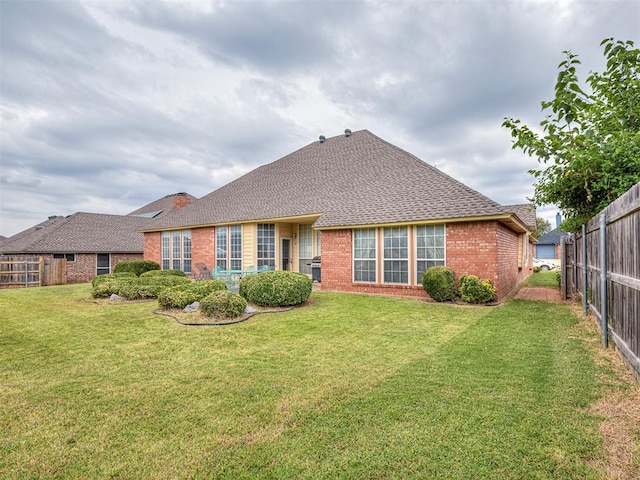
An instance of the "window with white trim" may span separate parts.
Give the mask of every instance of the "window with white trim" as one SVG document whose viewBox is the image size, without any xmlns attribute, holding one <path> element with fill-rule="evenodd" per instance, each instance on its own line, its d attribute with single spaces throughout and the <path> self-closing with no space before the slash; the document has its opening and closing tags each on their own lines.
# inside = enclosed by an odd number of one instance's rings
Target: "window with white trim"
<svg viewBox="0 0 640 480">
<path fill-rule="evenodd" d="M 408 227 L 404 227 L 388 227 L 383 229 L 383 279 L 384 283 L 396 283 L 409 284 L 409 259 L 408 236 Z"/>
<path fill-rule="evenodd" d="M 216 227 L 216 267 L 223 270 L 227 270 L 228 255 L 227 242 L 227 227 L 221 227 Z"/>
<path fill-rule="evenodd" d="M 216 228 L 216 267 L 225 270 L 242 270 L 242 225 L 232 225 L 230 226 L 220 226 Z"/>
<path fill-rule="evenodd" d="M 170 269 L 181 270 L 185 273 L 192 273 L 191 259 L 192 247 L 191 230 L 178 230 L 170 232 L 162 232 L 161 236 L 162 254 L 162 268 L 166 270 Z"/>
<path fill-rule="evenodd" d="M 421 225 L 415 227 L 416 231 L 416 280 L 417 284 L 421 284 L 424 271 L 428 268 L 435 266 L 445 265 L 445 225 Z"/>
<path fill-rule="evenodd" d="M 376 229 L 355 229 L 353 233 L 353 278 L 354 282 L 376 282 L 377 278 L 376 269 Z"/>
<path fill-rule="evenodd" d="M 232 225 L 229 227 L 230 239 L 230 244 L 229 259 L 230 265 L 232 270 L 242 270 L 242 225 Z"/>
<path fill-rule="evenodd" d="M 275 269 L 275 224 L 257 224 L 257 266 L 259 268 L 265 265 Z"/>
</svg>

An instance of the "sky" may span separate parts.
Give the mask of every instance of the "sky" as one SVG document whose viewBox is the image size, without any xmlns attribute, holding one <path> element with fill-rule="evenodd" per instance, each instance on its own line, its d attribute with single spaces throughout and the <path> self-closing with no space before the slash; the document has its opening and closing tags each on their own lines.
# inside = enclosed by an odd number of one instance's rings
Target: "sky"
<svg viewBox="0 0 640 480">
<path fill-rule="evenodd" d="M 0 235 L 11 236 L 53 216 L 81 212 L 125 214 L 166 195 L 184 191 L 199 198 L 259 166 L 274 161 L 325 136 L 365 129 L 418 157 L 501 204 L 526 203 L 533 194 L 535 178 L 527 171 L 540 167 L 536 160 L 511 147 L 511 133 L 501 125 L 505 117 L 515 117 L 536 130 L 544 116 L 540 101 L 553 99 L 558 64 L 565 58 L 565 49 L 579 55 L 582 64 L 577 74 L 582 81 L 592 71 L 602 71 L 605 63 L 600 42 L 608 37 L 640 43 L 640 0 L 408 0 L 278 1 L 0 0 Z M 556 206 L 538 207 L 537 214 L 555 224 Z"/>
</svg>

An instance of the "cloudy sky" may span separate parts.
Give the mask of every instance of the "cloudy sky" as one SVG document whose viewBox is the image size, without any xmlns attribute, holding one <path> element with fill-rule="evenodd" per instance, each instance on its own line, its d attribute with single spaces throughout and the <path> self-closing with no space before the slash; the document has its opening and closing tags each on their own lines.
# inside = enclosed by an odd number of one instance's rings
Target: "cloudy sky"
<svg viewBox="0 0 640 480">
<path fill-rule="evenodd" d="M 640 41 L 640 4 L 639 0 L 273 1 L 0 0 L 0 235 L 11 236 L 52 216 L 82 212 L 125 214 L 168 194 L 184 191 L 200 197 L 256 167 L 275 160 L 318 139 L 340 134 L 346 129 L 366 129 L 417 156 L 502 204 L 523 203 L 533 192 L 533 177 L 526 172 L 538 163 L 511 148 L 510 132 L 500 126 L 505 116 L 519 118 L 533 128 L 543 119 L 539 102 L 551 99 L 563 49 L 579 54 L 582 62 L 579 78 L 603 69 L 602 38 Z M 552 206 L 538 210 L 538 215 L 552 220 L 557 210 Z"/>
</svg>

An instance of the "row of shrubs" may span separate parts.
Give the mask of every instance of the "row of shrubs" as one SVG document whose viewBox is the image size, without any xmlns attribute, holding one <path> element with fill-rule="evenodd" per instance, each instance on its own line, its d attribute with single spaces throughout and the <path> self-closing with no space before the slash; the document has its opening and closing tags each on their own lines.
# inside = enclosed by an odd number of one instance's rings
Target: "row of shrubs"
<svg viewBox="0 0 640 480">
<path fill-rule="evenodd" d="M 187 278 L 183 272 L 178 270 L 160 270 L 152 267 L 155 262 L 144 262 L 145 265 L 125 265 L 125 268 L 118 268 L 121 264 L 143 263 L 143 261 L 120 262 L 111 274 L 99 275 L 92 280 L 92 297 L 97 298 L 109 297 L 113 294 L 131 300 L 157 298 L 161 308 L 184 308 L 188 305 L 197 301 L 203 314 L 210 317 L 223 318 L 233 318 L 243 314 L 248 302 L 261 306 L 276 307 L 297 305 L 307 300 L 312 290 L 312 280 L 304 274 L 282 271 L 270 271 L 246 276 L 240 280 L 239 294 L 228 292 L 226 284 L 220 280 L 209 280 L 193 281 Z"/>
<path fill-rule="evenodd" d="M 460 277 L 456 283 L 456 274 L 451 268 L 443 266 L 436 266 L 426 269 L 422 278 L 422 283 L 425 290 L 433 300 L 439 302 L 460 300 L 464 302 L 475 304 L 487 303 L 496 299 L 497 290 L 491 279 L 481 279 L 474 275 L 465 275 Z"/>
</svg>

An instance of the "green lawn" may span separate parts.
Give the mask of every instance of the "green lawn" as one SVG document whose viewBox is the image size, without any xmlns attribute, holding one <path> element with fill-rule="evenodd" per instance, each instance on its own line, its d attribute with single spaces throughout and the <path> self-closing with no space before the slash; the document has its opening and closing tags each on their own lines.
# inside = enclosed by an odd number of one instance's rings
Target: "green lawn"
<svg viewBox="0 0 640 480">
<path fill-rule="evenodd" d="M 90 300 L 88 284 L 23 290 L 0 290 L 0 478 L 230 478 L 318 478 L 401 478 L 564 479 L 605 478 L 599 420 L 587 410 L 599 397 L 617 386 L 607 365 L 598 366 L 584 340 L 589 336 L 566 306 L 540 302 L 512 301 L 497 307 L 470 307 L 433 304 L 415 300 L 316 292 L 310 306 L 276 314 L 264 314 L 232 326 L 185 327 L 164 316 L 153 315 L 156 303 L 97 303 Z"/>
<path fill-rule="evenodd" d="M 524 285 L 529 286 L 554 287 L 559 288 L 558 277 L 558 270 L 552 271 L 545 271 L 537 272 L 532 274 L 525 280 Z"/>
</svg>

